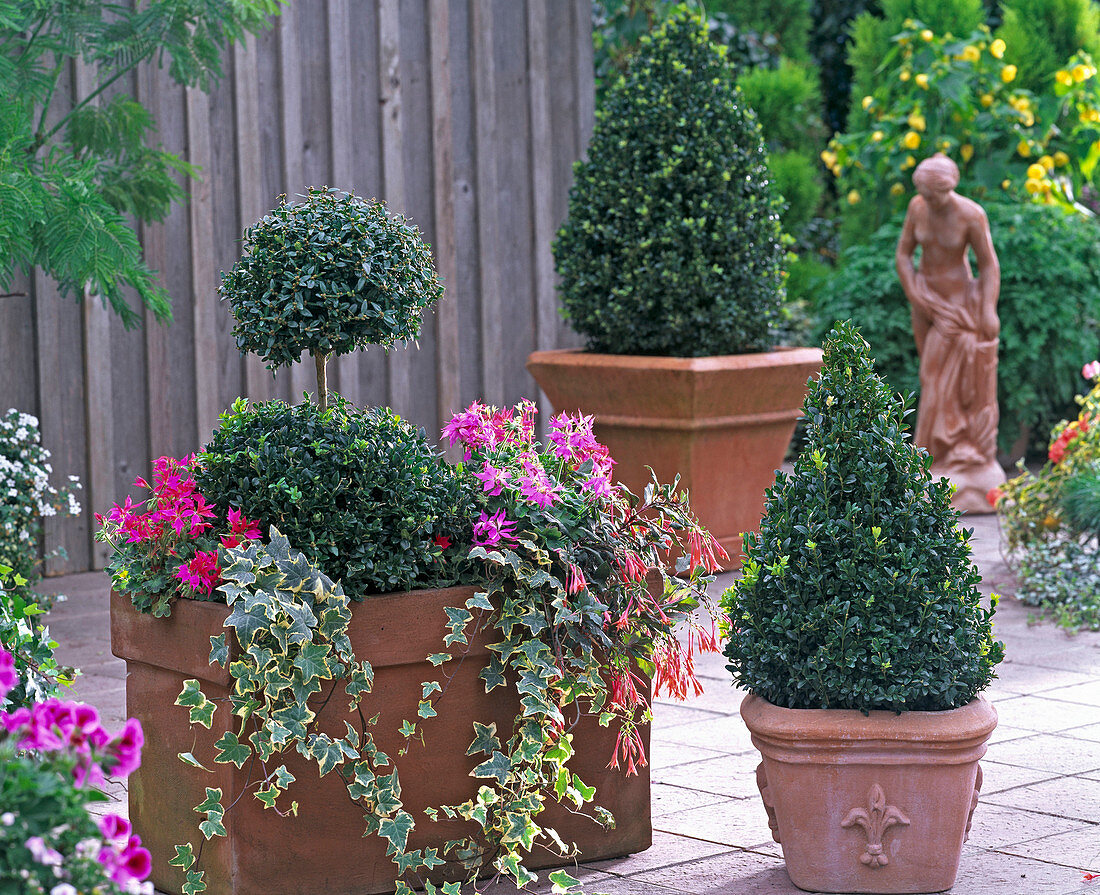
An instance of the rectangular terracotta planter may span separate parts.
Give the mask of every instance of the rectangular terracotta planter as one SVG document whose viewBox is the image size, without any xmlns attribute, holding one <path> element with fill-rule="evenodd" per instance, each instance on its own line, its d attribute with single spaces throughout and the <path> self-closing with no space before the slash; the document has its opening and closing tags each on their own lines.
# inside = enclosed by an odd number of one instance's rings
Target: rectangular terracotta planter
<svg viewBox="0 0 1100 895">
<path fill-rule="evenodd" d="M 226 837 L 203 841 L 194 807 L 203 801 L 206 787 L 222 787 L 224 805 L 233 804 L 246 784 L 248 767 L 212 763 L 212 743 L 234 724 L 225 702 L 231 683 L 227 670 L 209 665 L 210 637 L 221 633 L 229 610 L 223 604 L 179 601 L 167 620 L 135 611 L 126 595 L 111 594 L 112 652 L 127 662 L 127 714 L 141 721 L 146 739 L 141 766 L 129 779 L 130 820 L 153 856 L 152 880 L 159 891 L 179 895 L 184 874 L 168 865 L 176 844 L 193 842 L 205 872 L 210 895 L 365 895 L 394 891 L 395 869 L 378 837 L 363 837 L 363 809 L 349 800 L 344 783 L 335 772 L 320 779 L 316 766 L 294 753 L 279 757 L 297 778 L 286 795 L 299 803 L 298 817 L 281 817 L 247 794 L 225 815 Z M 486 635 L 474 636 L 465 659 L 445 666 L 455 676 L 448 685 L 424 658 L 442 650 L 446 626 L 445 606 L 462 606 L 475 589 L 466 587 L 373 597 L 354 605 L 349 634 L 357 657 L 370 661 L 375 671 L 374 690 L 363 702 L 364 716 L 381 715 L 373 731 L 377 745 L 397 762 L 405 807 L 417 821 L 408 846 L 415 848 L 469 835 L 474 829 L 464 822 L 429 822 L 422 808 L 461 802 L 473 795 L 482 782 L 468 775 L 479 760 L 464 754 L 473 737 L 472 721 L 495 722 L 505 740 L 520 707 L 514 690 L 486 692 L 477 675 L 487 662 Z M 629 778 L 607 768 L 617 733 L 584 716 L 573 731 L 576 754 L 569 764 L 587 784 L 596 786 L 596 802 L 614 813 L 618 825 L 610 832 L 549 802 L 541 822 L 581 848 L 581 860 L 599 860 L 642 851 L 651 845 L 649 769 Z M 397 731 L 403 719 L 415 719 L 423 681 L 440 680 L 447 688 L 436 704 L 439 716 L 424 723 L 425 746 L 414 744 L 406 756 L 397 756 L 404 740 Z M 199 678 L 206 696 L 219 704 L 211 731 L 189 727 L 187 710 L 173 704 L 187 678 Z M 342 734 L 347 702 L 340 688 L 320 715 L 322 729 Z M 527 862 L 531 869 L 560 865 L 564 861 L 538 847 Z M 212 773 L 185 766 L 177 753 L 191 751 Z M 648 749 L 649 727 L 642 732 Z"/>
</svg>

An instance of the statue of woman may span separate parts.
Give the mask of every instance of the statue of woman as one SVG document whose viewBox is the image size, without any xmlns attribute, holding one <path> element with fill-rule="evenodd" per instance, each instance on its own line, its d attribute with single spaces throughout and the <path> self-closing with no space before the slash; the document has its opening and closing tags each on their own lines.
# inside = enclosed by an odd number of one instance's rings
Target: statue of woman
<svg viewBox="0 0 1100 895">
<path fill-rule="evenodd" d="M 998 412 L 996 385 L 999 324 L 996 308 L 1000 283 L 1000 271 L 986 215 L 978 204 L 954 192 L 960 178 L 956 163 L 941 153 L 919 163 L 912 178 L 918 194 L 910 201 L 896 252 L 896 265 L 901 284 L 910 304 L 915 341 L 920 360 L 921 391 L 914 442 L 931 453 L 933 474 L 947 477 L 958 487 L 952 504 L 964 512 L 992 512 L 985 495 L 1005 481 L 1005 474 L 996 459 Z M 973 250 L 980 274 L 974 279 L 967 252 Z M 918 245 L 922 250 L 918 268 L 914 269 L 913 258 Z"/>
</svg>

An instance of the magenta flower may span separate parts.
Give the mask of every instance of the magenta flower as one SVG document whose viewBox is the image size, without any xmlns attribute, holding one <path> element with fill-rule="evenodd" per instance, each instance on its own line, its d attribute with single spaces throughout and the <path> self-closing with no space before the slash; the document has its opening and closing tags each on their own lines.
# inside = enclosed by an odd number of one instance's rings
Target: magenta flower
<svg viewBox="0 0 1100 895">
<path fill-rule="evenodd" d="M 14 688 L 19 682 L 19 677 L 14 665 L 14 658 L 12 654 L 0 646 L 0 699 L 4 698 L 10 690 Z"/>
<path fill-rule="evenodd" d="M 562 413 L 550 419 L 548 438 L 555 447 L 555 452 L 564 459 L 582 462 L 603 446 L 595 439 L 592 429 L 593 417 L 581 414 L 573 415 Z"/>
<path fill-rule="evenodd" d="M 205 552 L 197 551 L 193 559 L 179 566 L 176 573 L 176 577 L 188 584 L 194 591 L 210 595 L 221 579 L 221 570 L 218 560 L 218 555 L 216 551 Z"/>
<path fill-rule="evenodd" d="M 501 494 L 503 487 L 511 476 L 510 472 L 505 469 L 492 466 L 489 461 L 484 461 L 483 470 L 474 474 L 483 484 L 483 489 L 488 495 L 495 496 Z"/>
<path fill-rule="evenodd" d="M 588 491 L 593 497 L 598 499 L 610 496 L 612 492 L 610 480 L 603 475 L 595 475 L 585 480 L 581 485 L 582 490 Z"/>
<path fill-rule="evenodd" d="M 242 512 L 234 508 L 229 508 L 227 515 L 227 520 L 230 525 L 230 530 L 233 535 L 237 535 L 244 539 L 257 539 L 261 537 L 260 525 L 259 521 L 249 520 L 245 518 Z"/>
<path fill-rule="evenodd" d="M 544 509 L 548 508 L 560 498 L 561 486 L 556 484 L 541 470 L 534 470 L 519 479 L 520 492 L 524 499 Z"/>
<path fill-rule="evenodd" d="M 100 831 L 106 840 L 120 840 L 127 841 L 132 831 L 131 825 L 128 820 L 116 815 L 111 814 L 103 816 L 99 821 L 98 826 Z"/>
<path fill-rule="evenodd" d="M 473 528 L 473 545 L 487 547 L 502 543 L 518 543 L 518 539 L 514 537 L 515 522 L 508 521 L 505 517 L 505 511 L 501 509 L 489 517 L 483 510 Z"/>
<path fill-rule="evenodd" d="M 1100 360 L 1095 360 L 1084 365 L 1082 369 L 1082 376 L 1087 379 L 1095 379 L 1100 377 Z"/>
<path fill-rule="evenodd" d="M 127 776 L 139 767 L 142 747 L 144 743 L 143 731 L 139 721 L 135 718 L 129 718 L 123 729 L 107 746 L 107 751 L 114 758 L 116 763 L 111 767 L 111 773 L 120 777 Z"/>
</svg>

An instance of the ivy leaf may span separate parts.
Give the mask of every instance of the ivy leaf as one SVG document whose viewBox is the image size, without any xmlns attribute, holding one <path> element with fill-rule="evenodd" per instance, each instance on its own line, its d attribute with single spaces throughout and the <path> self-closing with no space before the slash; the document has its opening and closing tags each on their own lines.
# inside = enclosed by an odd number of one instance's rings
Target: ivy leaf
<svg viewBox="0 0 1100 895">
<path fill-rule="evenodd" d="M 422 699 L 426 699 L 433 693 L 438 692 L 442 692 L 442 689 L 440 685 L 437 681 L 428 681 L 422 683 Z"/>
<path fill-rule="evenodd" d="M 473 725 L 475 737 L 466 753 L 470 756 L 477 754 L 490 754 L 494 751 L 500 749 L 500 741 L 496 735 L 497 729 L 495 722 L 485 725 L 475 721 Z"/>
<path fill-rule="evenodd" d="M 511 769 L 511 760 L 497 749 L 489 759 L 483 762 L 470 772 L 470 776 L 480 778 L 495 778 L 502 787 L 508 779 Z"/>
<path fill-rule="evenodd" d="M 485 682 L 485 689 L 487 693 L 497 687 L 505 684 L 504 667 L 502 662 L 498 656 L 494 654 L 490 659 L 489 664 L 479 673 L 479 677 Z"/>
<path fill-rule="evenodd" d="M 187 871 L 194 863 L 195 859 L 192 845 L 189 841 L 186 845 L 174 845 L 175 856 L 168 861 L 169 865 L 177 867 Z"/>
<path fill-rule="evenodd" d="M 489 611 L 493 611 L 493 606 L 488 598 L 488 594 L 483 592 L 478 592 L 468 599 L 464 605 L 469 609 L 481 609 Z"/>
<path fill-rule="evenodd" d="M 209 660 L 209 664 L 216 665 L 224 667 L 228 661 L 229 652 L 225 633 L 219 635 L 210 637 L 211 649 Z"/>
<path fill-rule="evenodd" d="M 331 677 L 331 671 L 327 657 L 331 649 L 331 644 L 312 643 L 304 645 L 292 664 L 300 671 L 305 681 L 310 681 L 316 678 L 326 678 Z"/>
<path fill-rule="evenodd" d="M 230 731 L 226 731 L 214 745 L 219 750 L 215 757 L 215 762 L 227 763 L 231 762 L 235 764 L 237 768 L 241 768 L 251 755 L 251 750 L 247 745 L 240 743 L 237 736 Z"/>
<path fill-rule="evenodd" d="M 418 705 L 418 715 L 422 718 L 429 718 L 437 716 L 437 712 L 429 700 L 421 700 Z"/>
<path fill-rule="evenodd" d="M 427 657 L 427 660 L 434 666 L 438 666 L 454 658 L 450 653 L 436 653 Z"/>
<path fill-rule="evenodd" d="M 185 752 L 183 753 L 177 753 L 177 757 L 186 764 L 192 767 L 203 770 L 209 773 L 213 772 L 204 766 L 195 758 L 191 752 Z"/>
<path fill-rule="evenodd" d="M 203 879 L 204 871 L 200 871 L 188 870 L 186 880 L 182 887 L 182 895 L 198 895 L 206 890 L 206 885 Z"/>
<path fill-rule="evenodd" d="M 472 614 L 464 609 L 452 607 L 444 607 L 449 620 L 447 625 L 449 632 L 444 638 L 444 644 L 449 647 L 457 642 L 464 644 L 468 643 L 464 630 L 466 625 L 472 618 Z"/>
<path fill-rule="evenodd" d="M 402 810 L 397 812 L 396 817 L 383 819 L 380 823 L 379 834 L 389 841 L 389 846 L 386 853 L 391 856 L 404 852 L 409 834 L 415 825 L 414 821 L 411 815 Z"/>
<path fill-rule="evenodd" d="M 553 885 L 552 891 L 553 895 L 563 895 L 571 888 L 579 885 L 579 881 L 564 870 L 557 870 L 549 874 L 549 878 Z"/>
</svg>

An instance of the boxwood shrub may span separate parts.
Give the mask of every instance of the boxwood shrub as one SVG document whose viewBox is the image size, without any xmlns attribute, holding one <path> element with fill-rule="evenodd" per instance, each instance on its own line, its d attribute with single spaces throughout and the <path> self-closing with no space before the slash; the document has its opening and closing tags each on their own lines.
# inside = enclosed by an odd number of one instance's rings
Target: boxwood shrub
<svg viewBox="0 0 1100 895">
<path fill-rule="evenodd" d="M 985 206 L 1001 268 L 1001 290 L 997 308 L 1001 323 L 998 378 L 1000 448 L 1007 450 L 1027 428 L 1043 451 L 1047 433 L 1058 420 L 1076 415 L 1074 397 L 1081 386 L 1080 367 L 1100 354 L 1100 230 L 1095 223 L 1052 206 L 991 203 Z M 912 335 L 909 305 L 898 280 L 893 260 L 902 222 L 897 219 L 882 226 L 865 243 L 843 251 L 837 273 L 820 289 L 817 308 L 819 340 L 836 320 L 853 320 L 869 343 L 879 372 L 896 389 L 919 394 L 918 357 Z"/>
<path fill-rule="evenodd" d="M 655 34 L 643 37 L 626 73 L 611 84 L 599 108 L 587 160 L 576 164 L 567 220 L 554 242 L 554 257 L 560 278 L 563 311 L 592 350 L 620 354 L 703 356 L 766 350 L 773 346 L 783 293 L 783 248 L 777 201 L 773 198 L 759 126 L 736 85 L 723 49 L 712 43 L 703 19 L 685 12 L 670 18 Z"/>
<path fill-rule="evenodd" d="M 385 407 L 360 411 L 338 396 L 325 412 L 310 403 L 294 406 L 277 401 L 249 406 L 242 398 L 221 419 L 221 424 L 193 472 L 197 487 L 224 512 L 234 506 L 266 528 L 274 524 L 294 546 L 358 600 L 366 595 L 455 582 L 457 571 L 454 559 L 460 543 L 468 543 L 472 496 L 458 469 L 445 463 L 423 433 Z"/>
<path fill-rule="evenodd" d="M 821 379 L 812 384 L 804 406 L 808 439 L 791 475 L 780 473 L 769 492 L 759 534 L 748 536 L 742 576 L 722 598 L 729 620 L 725 654 L 737 684 L 782 707 L 911 710 L 943 710 L 964 705 L 991 682 L 994 665 L 1003 657 L 1003 645 L 992 640 L 992 611 L 982 604 L 967 534 L 957 530 L 958 514 L 950 505 L 952 487 L 945 479 L 932 480 L 929 456 L 910 443 L 905 420 L 909 408 L 876 373 L 865 342 L 850 323 L 839 324 L 826 339 Z"/>
</svg>

